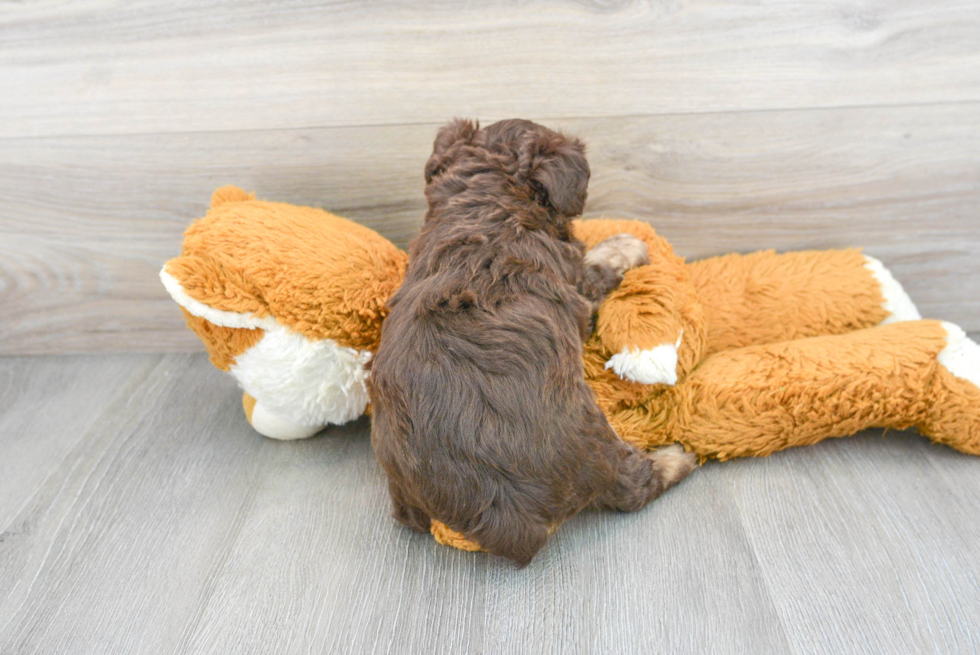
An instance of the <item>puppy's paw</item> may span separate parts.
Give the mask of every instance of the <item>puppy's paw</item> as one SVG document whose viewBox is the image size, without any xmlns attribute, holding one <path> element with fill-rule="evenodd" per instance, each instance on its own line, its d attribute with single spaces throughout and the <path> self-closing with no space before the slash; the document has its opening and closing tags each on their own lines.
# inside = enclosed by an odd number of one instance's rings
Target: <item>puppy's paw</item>
<svg viewBox="0 0 980 655">
<path fill-rule="evenodd" d="M 680 444 L 676 443 L 651 452 L 649 457 L 662 483 L 664 490 L 676 484 L 693 471 L 697 463 L 697 458 L 694 453 L 687 452 Z"/>
<path fill-rule="evenodd" d="M 621 233 L 612 236 L 599 243 L 585 254 L 585 261 L 587 265 L 606 265 L 621 275 L 630 269 L 649 263 L 648 249 L 646 243 L 635 236 L 625 233 Z"/>
</svg>

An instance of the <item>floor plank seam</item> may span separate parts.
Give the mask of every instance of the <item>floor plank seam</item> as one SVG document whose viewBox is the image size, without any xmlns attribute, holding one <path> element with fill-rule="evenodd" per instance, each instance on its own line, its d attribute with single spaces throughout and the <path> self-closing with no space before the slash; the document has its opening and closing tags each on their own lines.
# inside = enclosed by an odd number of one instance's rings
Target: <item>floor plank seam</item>
<svg viewBox="0 0 980 655">
<path fill-rule="evenodd" d="M 960 107 L 980 105 L 980 98 L 970 99 L 917 102 L 853 104 L 819 106 L 757 107 L 712 111 L 687 111 L 583 115 L 541 116 L 529 115 L 536 121 L 558 123 L 562 121 L 621 120 L 652 118 L 730 116 L 757 114 L 846 111 L 865 110 L 910 109 L 940 107 Z M 414 127 L 431 127 L 433 131 L 454 117 L 446 115 L 445 121 L 400 121 L 380 123 L 348 124 L 315 124 L 300 126 L 264 127 L 204 130 L 171 131 L 67 133 L 9 136 L 0 136 L 0 144 L 7 142 L 70 139 L 126 138 L 167 137 L 222 134 L 221 135 L 340 130 L 380 129 Z M 484 117 L 472 116 L 483 121 Z"/>
<path fill-rule="evenodd" d="M 760 575 L 762 587 L 765 591 L 766 597 L 773 611 L 779 618 L 781 635 L 785 643 L 794 655 L 802 655 L 791 638 L 790 626 L 786 624 L 788 618 L 777 602 L 772 588 L 765 574 L 765 568 L 762 563 L 758 550 L 758 546 L 747 528 L 743 509 L 738 500 L 734 485 L 727 471 L 723 471 L 722 476 L 731 493 L 730 497 L 738 515 L 740 530 L 744 540 L 751 550 L 752 558 Z M 721 466 L 725 466 L 725 462 L 720 462 Z"/>
<path fill-rule="evenodd" d="M 223 552 L 218 556 L 214 566 L 210 568 L 203 584 L 204 592 L 197 605 L 198 609 L 192 619 L 187 622 L 173 653 L 187 653 L 190 645 L 199 632 L 202 622 L 217 588 L 221 573 L 230 559 L 241 537 L 251 509 L 260 489 L 268 476 L 267 472 L 260 482 L 249 486 L 249 493 L 245 500 L 240 507 L 235 522 L 228 531 Z"/>
</svg>

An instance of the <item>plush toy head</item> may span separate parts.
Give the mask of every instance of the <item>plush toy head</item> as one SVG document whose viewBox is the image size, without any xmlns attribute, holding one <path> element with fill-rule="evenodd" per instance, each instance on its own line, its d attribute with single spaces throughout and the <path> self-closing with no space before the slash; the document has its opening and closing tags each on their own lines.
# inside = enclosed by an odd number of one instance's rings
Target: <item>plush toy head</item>
<svg viewBox="0 0 980 655">
<path fill-rule="evenodd" d="M 379 339 L 387 299 L 401 283 L 407 264 L 407 255 L 371 229 L 318 209 L 260 201 L 236 187 L 225 187 L 215 192 L 208 214 L 187 229 L 181 255 L 165 264 L 160 276 L 165 286 L 184 311 L 188 324 L 205 343 L 215 367 L 231 372 L 254 402 L 245 399 L 251 422 L 261 432 L 281 439 L 308 436 L 329 424 L 341 424 L 363 415 L 368 403 L 365 366 Z"/>
</svg>

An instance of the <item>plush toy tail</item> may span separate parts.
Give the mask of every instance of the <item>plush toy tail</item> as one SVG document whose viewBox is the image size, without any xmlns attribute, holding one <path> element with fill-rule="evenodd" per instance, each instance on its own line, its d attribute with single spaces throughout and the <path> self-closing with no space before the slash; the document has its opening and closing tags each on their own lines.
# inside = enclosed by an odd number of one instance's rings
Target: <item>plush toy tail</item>
<svg viewBox="0 0 980 655">
<path fill-rule="evenodd" d="M 957 327 L 935 321 L 914 321 L 890 324 L 836 336 L 826 336 L 732 350 L 709 356 L 684 382 L 667 391 L 666 403 L 676 408 L 664 422 L 663 440 L 682 442 L 703 458 L 726 458 L 765 455 L 784 448 L 816 443 L 824 438 L 846 436 L 871 427 L 904 429 L 915 426 L 928 437 L 969 454 L 980 454 L 980 347 L 968 339 Z"/>
<path fill-rule="evenodd" d="M 480 545 L 475 542 L 468 539 L 460 533 L 453 530 L 441 522 L 433 519 L 431 523 L 430 531 L 437 543 L 469 552 L 477 552 L 482 551 Z"/>
<path fill-rule="evenodd" d="M 228 371 L 238 357 L 263 338 L 265 330 L 275 328 L 277 324 L 260 299 L 245 292 L 241 286 L 234 283 L 235 277 L 222 270 L 220 265 L 203 258 L 191 255 L 183 255 L 167 262 L 159 273 L 161 281 L 172 298 L 182 309 L 188 326 L 195 332 L 207 349 L 212 364 L 221 370 Z"/>
</svg>

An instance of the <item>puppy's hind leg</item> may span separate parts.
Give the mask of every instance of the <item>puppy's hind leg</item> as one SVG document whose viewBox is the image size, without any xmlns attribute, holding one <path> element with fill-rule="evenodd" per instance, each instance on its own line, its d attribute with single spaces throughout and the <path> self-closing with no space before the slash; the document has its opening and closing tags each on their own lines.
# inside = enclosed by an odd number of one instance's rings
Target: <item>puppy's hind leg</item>
<svg viewBox="0 0 980 655">
<path fill-rule="evenodd" d="M 431 518 L 423 511 L 413 506 L 407 502 L 403 494 L 391 480 L 389 480 L 389 491 L 393 507 L 392 516 L 403 525 L 413 530 L 420 532 L 429 532 L 431 524 Z"/>
<path fill-rule="evenodd" d="M 594 505 L 601 508 L 629 512 L 640 510 L 665 491 L 679 482 L 695 468 L 696 458 L 694 454 L 686 452 L 680 444 L 674 444 L 650 453 L 646 453 L 622 441 L 615 453 L 616 473 L 606 490 L 594 501 Z"/>
</svg>

